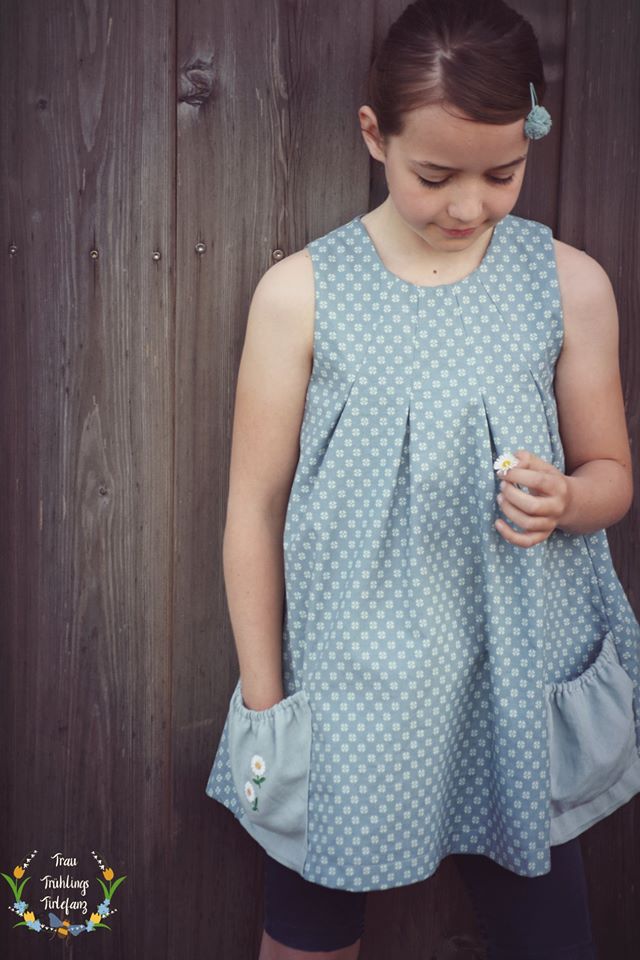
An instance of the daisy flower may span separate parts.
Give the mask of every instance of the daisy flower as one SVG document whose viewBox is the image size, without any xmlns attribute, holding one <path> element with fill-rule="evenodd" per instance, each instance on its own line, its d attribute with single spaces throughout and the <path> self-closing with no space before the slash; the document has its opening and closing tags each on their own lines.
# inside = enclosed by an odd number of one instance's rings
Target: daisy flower
<svg viewBox="0 0 640 960">
<path fill-rule="evenodd" d="M 508 470 L 518 465 L 519 461 L 517 459 L 512 453 L 508 452 L 497 457 L 493 465 L 495 471 L 500 475 L 504 476 L 507 474 Z"/>
<path fill-rule="evenodd" d="M 258 811 L 258 797 L 256 793 L 255 789 L 253 785 L 250 781 L 247 781 L 244 786 L 244 793 L 247 800 L 251 806 L 251 810 Z"/>
<path fill-rule="evenodd" d="M 264 774 L 266 769 L 266 765 L 264 759 L 258 755 L 254 755 L 251 759 L 251 770 L 253 774 L 259 777 L 264 778 Z"/>
</svg>

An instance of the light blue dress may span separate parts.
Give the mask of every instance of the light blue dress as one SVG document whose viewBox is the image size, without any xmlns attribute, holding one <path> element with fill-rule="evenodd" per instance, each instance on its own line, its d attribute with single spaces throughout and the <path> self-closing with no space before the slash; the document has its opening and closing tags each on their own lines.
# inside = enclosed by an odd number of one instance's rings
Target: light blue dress
<svg viewBox="0 0 640 960">
<path fill-rule="evenodd" d="M 543 224 L 509 214 L 497 224 L 480 266 L 460 281 L 432 286 L 410 284 L 385 268 L 360 216 L 306 245 L 313 262 L 316 300 L 314 355 L 284 533 L 285 609 L 283 628 L 284 699 L 265 711 L 247 709 L 237 680 L 205 792 L 229 809 L 266 852 L 310 881 L 329 887 L 362 892 L 411 884 L 433 874 L 444 857 L 455 852 L 483 854 L 519 875 L 537 876 L 550 871 L 550 846 L 575 837 L 640 793 L 640 627 L 614 570 L 605 531 L 571 536 L 557 529 L 543 542 L 527 549 L 506 542 L 495 528 L 499 480 L 492 466 L 497 455 L 526 448 L 565 471 L 552 378 L 564 335 L 552 230 Z"/>
</svg>

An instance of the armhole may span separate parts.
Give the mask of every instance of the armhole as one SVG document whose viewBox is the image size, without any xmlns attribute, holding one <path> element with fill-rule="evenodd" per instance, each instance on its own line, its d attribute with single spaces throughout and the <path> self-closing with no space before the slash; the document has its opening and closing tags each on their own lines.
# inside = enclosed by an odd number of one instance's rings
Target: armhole
<svg viewBox="0 0 640 960">
<path fill-rule="evenodd" d="M 555 241 L 552 229 L 548 226 L 543 224 L 543 230 L 546 236 L 549 252 L 548 261 L 549 265 L 550 283 L 549 287 L 551 296 L 550 309 L 553 320 L 553 334 L 551 340 L 552 353 L 550 357 L 554 368 L 562 350 L 565 339 L 565 319 Z"/>
<path fill-rule="evenodd" d="M 311 268 L 313 288 L 312 302 L 313 304 L 313 313 L 311 327 L 311 367 L 309 383 L 313 380 L 317 364 L 317 356 L 319 333 L 317 321 L 318 315 L 318 289 L 317 266 L 314 253 L 314 240 L 306 243 L 304 248 L 308 253 L 311 264 Z"/>
</svg>

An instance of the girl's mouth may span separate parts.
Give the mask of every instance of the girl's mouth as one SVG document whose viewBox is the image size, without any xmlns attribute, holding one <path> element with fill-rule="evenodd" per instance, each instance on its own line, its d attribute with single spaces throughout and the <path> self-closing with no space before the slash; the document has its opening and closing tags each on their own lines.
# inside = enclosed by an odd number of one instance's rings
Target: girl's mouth
<svg viewBox="0 0 640 960">
<path fill-rule="evenodd" d="M 454 237 L 465 237 L 469 236 L 474 233 L 477 228 L 473 227 L 474 228 L 470 228 L 462 230 L 450 230 L 442 228 L 444 233 L 449 236 Z"/>
</svg>

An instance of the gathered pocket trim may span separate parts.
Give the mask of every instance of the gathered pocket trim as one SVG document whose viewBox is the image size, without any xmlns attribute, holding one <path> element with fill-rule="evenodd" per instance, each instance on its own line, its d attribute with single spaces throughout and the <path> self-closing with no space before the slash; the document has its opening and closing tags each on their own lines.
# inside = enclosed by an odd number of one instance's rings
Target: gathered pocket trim
<svg viewBox="0 0 640 960">
<path fill-rule="evenodd" d="M 312 721 L 309 699 L 304 688 L 296 691 L 265 710 L 253 710 L 243 703 L 240 677 L 230 700 L 228 736 L 230 768 L 242 809 L 241 824 L 274 859 L 302 874 L 307 849 L 308 799 Z"/>
<path fill-rule="evenodd" d="M 601 649 L 593 663 L 579 676 L 570 680 L 546 684 L 549 737 L 551 828 L 551 843 L 561 843 L 575 836 L 592 823 L 611 812 L 640 790 L 640 761 L 636 738 L 633 702 L 634 684 L 620 662 L 612 631 L 608 631 L 603 638 Z"/>
</svg>

